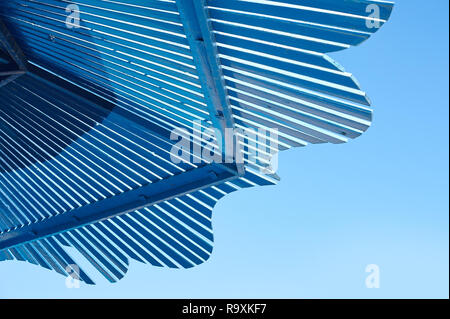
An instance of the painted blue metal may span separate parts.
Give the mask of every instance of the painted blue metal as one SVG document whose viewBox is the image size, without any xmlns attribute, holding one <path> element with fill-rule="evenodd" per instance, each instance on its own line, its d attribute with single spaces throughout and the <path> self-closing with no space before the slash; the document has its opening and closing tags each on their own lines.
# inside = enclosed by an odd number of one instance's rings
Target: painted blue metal
<svg viewBox="0 0 450 319">
<path fill-rule="evenodd" d="M 372 117 L 369 100 L 353 76 L 326 54 L 359 44 L 368 38 L 388 20 L 393 4 L 387 1 L 351 0 L 117 0 L 11 0 L 0 2 L 1 30 L 0 67 L 14 62 L 15 68 L 0 69 L 0 83 L 6 75 L 11 79 L 0 91 L 0 260 L 22 260 L 51 269 L 65 276 L 74 273 L 89 285 L 94 283 L 65 249 L 69 246 L 75 248 L 109 281 L 114 282 L 125 276 L 131 259 L 160 267 L 187 268 L 204 263 L 211 254 L 214 239 L 211 220 L 213 207 L 224 196 L 242 188 L 276 184 L 277 176 L 271 172 L 270 159 L 276 151 L 319 143 L 343 143 L 360 135 L 370 126 Z M 244 162 L 221 165 L 201 156 L 195 149 L 203 147 L 209 150 L 224 144 L 224 140 L 208 139 L 197 134 L 234 128 Z M 180 127 L 195 147 L 187 154 L 199 162 L 188 160 L 173 161 L 171 133 Z M 79 27 L 67 26 L 68 5 L 76 5 L 80 14 Z M 278 138 L 267 139 L 265 132 L 277 132 Z M 254 160 L 249 154 L 252 148 L 260 149 Z M 380 16 L 370 16 L 374 5 Z M 255 135 L 244 135 L 258 129 Z M 19 51 L 24 55 L 16 61 Z"/>
<path fill-rule="evenodd" d="M 26 73 L 26 61 L 24 56 L 14 39 L 11 35 L 9 31 L 0 18 L 0 87 L 5 86 L 9 83 L 15 80 L 22 75 Z"/>
<path fill-rule="evenodd" d="M 178 0 L 177 3 L 188 41 L 190 45 L 197 68 L 200 70 L 199 75 L 207 103 L 210 108 L 210 116 L 215 127 L 221 134 L 222 138 L 220 144 L 223 156 L 226 161 L 234 162 L 235 159 L 226 158 L 226 128 L 234 128 L 234 121 L 231 112 L 231 108 L 225 88 L 225 84 L 215 43 L 216 43 L 210 22 L 209 14 L 206 8 L 206 0 Z M 243 172 L 243 166 L 239 169 Z"/>
<path fill-rule="evenodd" d="M 17 65 L 17 69 L 21 71 L 26 71 L 26 61 L 25 57 L 7 28 L 0 18 L 0 46 L 6 50 Z"/>
<path fill-rule="evenodd" d="M 233 171 L 235 168 L 230 165 L 230 169 L 226 170 L 223 165 L 213 164 L 209 164 L 204 166 L 166 178 L 160 181 L 143 186 L 134 190 L 128 191 L 99 201 L 95 203 L 74 209 L 37 223 L 26 226 L 0 234 L 0 250 L 5 249 L 9 249 L 15 246 L 56 235 L 60 233 L 76 229 L 90 224 L 117 216 L 119 216 L 187 194 L 228 181 L 238 178 L 237 172 Z"/>
</svg>

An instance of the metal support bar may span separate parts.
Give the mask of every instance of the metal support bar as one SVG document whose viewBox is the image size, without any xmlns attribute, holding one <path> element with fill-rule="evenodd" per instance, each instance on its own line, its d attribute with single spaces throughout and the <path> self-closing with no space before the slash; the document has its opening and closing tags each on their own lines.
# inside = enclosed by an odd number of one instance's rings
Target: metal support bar
<svg viewBox="0 0 450 319">
<path fill-rule="evenodd" d="M 217 47 L 211 24 L 209 20 L 209 14 L 206 5 L 206 0 L 176 0 L 180 15 L 197 69 L 202 86 L 205 98 L 207 102 L 211 119 L 215 128 L 221 132 L 221 142 L 223 158 L 227 161 L 236 162 L 236 158 L 226 158 L 232 154 L 227 154 L 227 142 L 225 134 L 227 128 L 231 129 L 235 127 L 230 104 L 225 87 L 225 83 L 219 60 Z M 238 165 L 242 175 L 244 169 L 242 165 Z"/>
<path fill-rule="evenodd" d="M 23 74 L 16 74 L 14 75 L 9 76 L 3 80 L 0 80 L 0 88 L 7 85 L 9 83 L 15 80 Z"/>
<path fill-rule="evenodd" d="M 0 72 L 0 76 L 7 77 L 0 81 L 0 88 L 15 80 L 19 77 L 27 72 L 26 63 L 26 59 L 22 51 L 9 31 L 6 26 L 0 18 L 0 47 L 4 48 L 9 55 L 18 67 L 18 70 L 14 71 Z"/>
<path fill-rule="evenodd" d="M 47 219 L 43 221 L 0 234 L 0 250 L 7 249 L 30 242 L 82 227 L 97 222 L 115 217 L 190 193 L 228 181 L 238 178 L 238 174 L 235 170 L 235 166 L 229 165 L 208 164 L 202 167 L 194 169 L 142 187 L 73 210 Z"/>
<path fill-rule="evenodd" d="M 22 75 L 26 73 L 26 71 L 18 70 L 12 70 L 10 71 L 0 71 L 0 76 L 5 76 L 18 75 Z"/>
<path fill-rule="evenodd" d="M 9 55 L 10 55 L 21 71 L 27 71 L 26 64 L 26 60 L 25 56 L 6 26 L 0 18 L 0 44 L 5 48 Z"/>
</svg>

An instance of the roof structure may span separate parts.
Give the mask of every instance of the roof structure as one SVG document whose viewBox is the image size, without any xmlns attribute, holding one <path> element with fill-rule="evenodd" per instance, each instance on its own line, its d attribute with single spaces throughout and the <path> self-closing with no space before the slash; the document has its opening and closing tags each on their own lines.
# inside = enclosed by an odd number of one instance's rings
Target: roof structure
<svg viewBox="0 0 450 319">
<path fill-rule="evenodd" d="M 78 265 L 65 248 L 74 247 L 109 281 L 114 282 L 125 276 L 131 259 L 160 267 L 187 268 L 201 264 L 209 258 L 213 248 L 212 209 L 223 196 L 243 188 L 276 184 L 278 178 L 272 168 L 271 158 L 277 151 L 319 143 L 344 143 L 368 130 L 372 117 L 369 99 L 352 75 L 326 54 L 360 44 L 375 32 L 389 19 L 394 4 L 387 1 L 352 0 L 65 0 L 7 0 L 0 3 L 0 260 L 20 260 L 51 269 L 65 276 L 74 275 L 89 284 L 94 282 Z M 179 141 L 189 140 L 189 149 L 179 148 Z M 231 144 L 226 131 L 232 129 Z M 234 151 L 226 152 L 230 142 Z"/>
</svg>

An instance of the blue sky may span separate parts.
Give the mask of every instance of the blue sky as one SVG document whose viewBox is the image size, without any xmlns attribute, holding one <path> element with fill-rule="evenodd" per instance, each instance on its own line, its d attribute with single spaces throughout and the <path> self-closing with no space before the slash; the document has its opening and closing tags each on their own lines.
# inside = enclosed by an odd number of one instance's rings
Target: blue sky
<svg viewBox="0 0 450 319">
<path fill-rule="evenodd" d="M 189 270 L 168 270 L 134 263 L 123 281 L 112 285 L 98 277 L 96 287 L 83 286 L 79 289 L 67 289 L 63 278 L 51 272 L 25 263 L 7 262 L 0 263 L 0 298 L 28 297 L 53 298 L 105 297 L 124 298 L 421 298 L 449 298 L 449 178 L 448 35 L 448 1 L 398 0 L 390 22 L 362 46 L 331 55 L 355 75 L 372 100 L 375 114 L 373 127 L 361 137 L 345 145 L 323 145 L 291 150 L 281 154 L 279 174 L 283 179 L 277 186 L 244 190 L 221 199 L 214 212 L 215 250 L 208 263 Z M 365 288 L 365 268 L 369 263 L 380 266 L 380 289 Z"/>
</svg>

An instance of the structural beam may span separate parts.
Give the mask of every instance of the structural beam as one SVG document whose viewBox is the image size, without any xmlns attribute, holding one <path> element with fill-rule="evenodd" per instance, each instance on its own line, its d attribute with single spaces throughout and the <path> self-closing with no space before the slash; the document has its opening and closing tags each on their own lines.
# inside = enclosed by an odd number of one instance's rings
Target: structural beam
<svg viewBox="0 0 450 319">
<path fill-rule="evenodd" d="M 7 85 L 9 83 L 15 80 L 21 76 L 23 74 L 14 74 L 16 75 L 11 75 L 2 80 L 0 80 L 0 88 Z"/>
<path fill-rule="evenodd" d="M 26 65 L 27 61 L 22 51 L 17 43 L 1 19 L 0 20 L 0 45 L 5 48 L 8 53 L 17 65 L 20 71 L 26 71 Z"/>
<path fill-rule="evenodd" d="M 192 53 L 209 111 L 213 125 L 221 134 L 221 139 L 220 144 L 223 158 L 227 161 L 236 162 L 236 158 L 227 158 L 231 155 L 234 157 L 235 152 L 226 152 L 227 148 L 226 129 L 232 129 L 235 127 L 230 104 L 228 99 L 228 95 L 225 88 L 225 83 L 222 71 L 215 39 L 209 17 L 208 10 L 206 6 L 206 0 L 176 0 L 179 12 Z M 241 172 L 244 170 L 243 165 L 239 165 Z"/>
<path fill-rule="evenodd" d="M 26 73 L 26 71 L 18 70 L 12 70 L 10 71 L 0 71 L 0 76 L 5 76 L 18 75 L 22 75 Z"/>
<path fill-rule="evenodd" d="M 154 183 L 87 205 L 47 219 L 43 221 L 0 234 L 0 250 L 7 249 L 44 238 L 75 229 L 97 222 L 112 218 L 190 193 L 226 182 L 233 180 L 239 177 L 234 166 L 229 165 L 208 164 L 202 167 L 193 169 Z"/>
<path fill-rule="evenodd" d="M 6 26 L 0 18 L 0 47 L 4 48 L 13 61 L 17 66 L 18 70 L 9 71 L 4 71 L 0 70 L 0 76 L 4 77 L 4 79 L 0 81 L 0 88 L 15 80 L 22 75 L 26 73 L 27 70 L 26 65 L 26 59 L 22 51 L 9 31 Z"/>
</svg>

